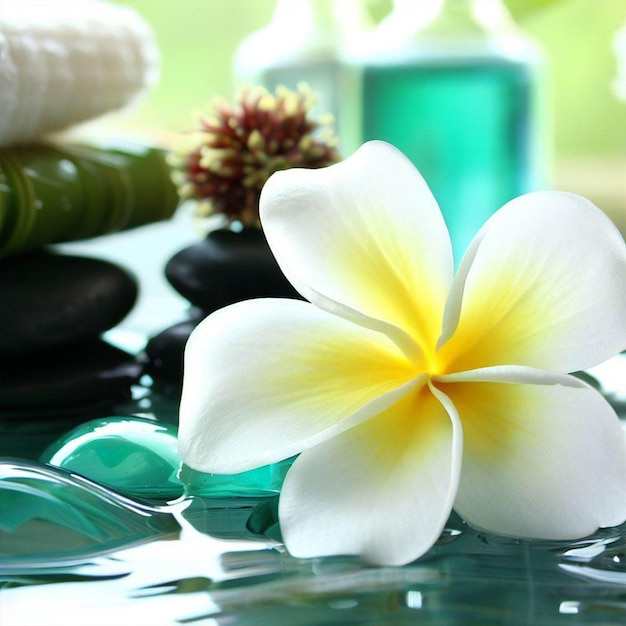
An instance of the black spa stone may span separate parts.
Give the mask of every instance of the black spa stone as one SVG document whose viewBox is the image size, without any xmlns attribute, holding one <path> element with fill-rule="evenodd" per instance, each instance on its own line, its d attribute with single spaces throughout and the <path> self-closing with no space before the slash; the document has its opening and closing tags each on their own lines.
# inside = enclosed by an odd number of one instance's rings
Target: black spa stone
<svg viewBox="0 0 626 626">
<path fill-rule="evenodd" d="M 261 230 L 254 228 L 246 228 L 239 232 L 224 229 L 213 231 L 202 241 L 184 249 L 173 256 L 166 265 L 165 272 L 167 279 L 176 290 L 193 304 L 208 313 L 230 304 L 247 299 L 262 297 L 276 297 L 299 298 L 298 294 L 284 276 L 273 255 Z"/>
<path fill-rule="evenodd" d="M 131 386 L 139 381 L 143 368 L 135 357 L 99 339 L 67 345 L 22 358 L 3 358 L 0 367 L 2 382 L 0 389 L 0 418 L 15 418 L 68 416 L 79 413 L 86 419 L 106 413 L 116 404 L 130 400 L 132 395 Z"/>
<path fill-rule="evenodd" d="M 105 331 L 117 325 L 129 312 L 135 304 L 138 292 L 136 280 L 125 270 L 110 262 L 92 258 L 58 254 L 46 251 L 32 253 L 3 259 L 0 264 L 0 356 L 20 356 L 79 340 L 96 338 Z"/>
<path fill-rule="evenodd" d="M 148 341 L 145 348 L 146 362 L 146 373 L 150 375 L 157 384 L 161 384 L 167 392 L 180 393 L 183 377 L 183 358 L 185 345 L 191 333 L 204 316 L 197 316 L 176 324 L 163 330 Z"/>
</svg>

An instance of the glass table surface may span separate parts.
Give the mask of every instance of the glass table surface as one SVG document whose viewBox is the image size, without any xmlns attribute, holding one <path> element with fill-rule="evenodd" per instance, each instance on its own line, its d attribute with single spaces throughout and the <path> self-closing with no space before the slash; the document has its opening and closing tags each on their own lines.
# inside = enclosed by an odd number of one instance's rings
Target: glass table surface
<svg viewBox="0 0 626 626">
<path fill-rule="evenodd" d="M 280 541 L 275 516 L 276 493 L 241 493 L 237 496 L 186 495 L 159 502 L 129 498 L 68 472 L 62 474 L 35 461 L 42 446 L 77 425 L 75 419 L 24 422 L 14 434 L 10 460 L 5 458 L 4 471 L 15 476 L 42 476 L 58 489 L 70 489 L 82 520 L 73 522 L 65 508 L 61 515 L 69 528 L 81 526 L 81 532 L 68 535 L 58 523 L 32 522 L 25 536 L 2 534 L 1 552 L 0 625 L 68 625 L 287 624 L 457 624 L 626 625 L 626 526 L 602 529 L 590 537 L 575 541 L 525 541 L 492 536 L 470 528 L 453 512 L 437 544 L 424 557 L 404 567 L 372 567 L 354 557 L 299 559 L 289 556 Z M 139 352 L 148 336 L 178 321 L 187 306 L 162 280 L 162 269 L 168 255 L 197 238 L 186 215 L 165 226 L 161 224 L 99 241 L 61 246 L 126 263 L 133 254 L 143 291 L 137 312 L 109 334 L 109 341 Z M 177 399 L 161 394 L 144 379 L 129 403 L 115 408 L 111 415 L 137 416 L 173 426 L 177 423 Z M 626 353 L 591 371 L 623 420 L 626 416 Z M 27 497 L 34 483 L 24 479 L 17 490 L 19 497 Z M 147 265 L 145 247 L 155 252 Z M 18 539 L 25 544 L 2 546 Z M 84 533 L 86 523 L 96 526 Z"/>
</svg>

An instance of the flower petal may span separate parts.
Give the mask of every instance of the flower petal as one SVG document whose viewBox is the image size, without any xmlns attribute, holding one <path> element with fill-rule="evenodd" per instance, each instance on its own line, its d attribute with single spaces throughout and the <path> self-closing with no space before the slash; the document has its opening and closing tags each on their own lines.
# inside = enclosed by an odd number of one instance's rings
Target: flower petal
<svg viewBox="0 0 626 626">
<path fill-rule="evenodd" d="M 381 410 L 405 392 L 402 385 L 411 386 L 415 371 L 399 350 L 387 337 L 328 314 L 307 303 L 293 300 L 259 299 L 240 303 L 221 309 L 202 322 L 189 337 L 185 353 L 185 372 L 180 411 L 179 447 L 185 463 L 196 469 L 213 473 L 235 473 L 287 458 L 323 438 Z M 343 423 L 350 416 L 352 421 Z"/>
<path fill-rule="evenodd" d="M 524 366 L 494 366 L 433 377 L 433 383 L 484 382 L 518 383 L 527 384 L 550 385 L 560 384 L 569 387 L 583 387 L 588 385 L 580 379 L 571 375 L 552 372 Z M 438 385 L 439 388 L 445 390 L 444 386 Z"/>
<path fill-rule="evenodd" d="M 292 169 L 274 174 L 262 190 L 260 212 L 265 234 L 282 270 L 302 295 L 318 306 L 361 323 L 354 312 L 399 327 L 416 340 L 424 351 L 433 351 L 439 335 L 443 309 L 453 275 L 452 249 L 444 221 L 434 198 L 423 179 L 407 158 L 393 147 L 382 142 L 368 142 L 344 162 L 322 169 Z"/>
<path fill-rule="evenodd" d="M 599 393 L 580 381 L 576 386 L 491 383 L 452 383 L 441 386 L 457 408 L 464 430 L 463 468 L 455 508 L 467 522 L 486 531 L 521 538 L 554 539 L 571 539 L 586 536 L 602 526 L 618 525 L 626 519 L 626 444 L 619 421 L 611 407 Z"/>
<path fill-rule="evenodd" d="M 626 347 L 626 247 L 620 234 L 603 212 L 582 197 L 562 192 L 538 192 L 512 200 L 487 222 L 468 250 L 462 262 L 446 307 L 439 357 L 447 373 L 503 364 L 521 364 L 544 369 L 569 372 L 588 368 L 607 359 Z"/>
<path fill-rule="evenodd" d="M 382 413 L 302 453 L 288 472 L 279 501 L 279 518 L 286 547 L 296 557 L 307 557 L 343 554 L 356 554 L 379 564 L 397 565 L 411 562 L 427 551 L 437 540 L 449 516 L 457 485 L 462 451 L 462 432 L 455 414 L 450 416 L 426 386 L 422 386 Z"/>
</svg>

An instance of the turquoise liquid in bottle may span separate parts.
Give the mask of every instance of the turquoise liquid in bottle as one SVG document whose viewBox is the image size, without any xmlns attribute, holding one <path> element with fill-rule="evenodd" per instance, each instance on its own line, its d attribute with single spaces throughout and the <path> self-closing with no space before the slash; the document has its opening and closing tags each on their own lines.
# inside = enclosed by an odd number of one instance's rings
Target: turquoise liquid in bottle
<svg viewBox="0 0 626 626">
<path fill-rule="evenodd" d="M 491 214 L 509 200 L 533 188 L 533 82 L 529 66 L 504 59 L 452 58 L 414 64 L 365 66 L 363 76 L 363 140 L 381 139 L 393 144 L 407 155 L 420 171 L 438 201 L 451 234 L 456 264 L 474 235 Z"/>
</svg>

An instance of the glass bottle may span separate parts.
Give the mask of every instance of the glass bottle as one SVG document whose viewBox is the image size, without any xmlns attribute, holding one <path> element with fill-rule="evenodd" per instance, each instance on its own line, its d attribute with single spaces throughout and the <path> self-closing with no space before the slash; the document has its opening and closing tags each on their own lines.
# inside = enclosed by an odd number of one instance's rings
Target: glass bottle
<svg viewBox="0 0 626 626">
<path fill-rule="evenodd" d="M 353 56 L 353 63 L 362 65 L 362 140 L 383 139 L 401 149 L 417 166 L 437 198 L 450 231 L 457 265 L 462 254 L 475 233 L 492 213 L 513 197 L 545 185 L 543 160 L 545 156 L 539 141 L 544 134 L 539 96 L 542 59 L 539 49 L 519 31 L 500 0 L 395 0 L 393 11 L 380 25 L 367 48 Z"/>
<path fill-rule="evenodd" d="M 371 28 L 371 22 L 363 0 L 278 0 L 271 22 L 265 28 L 253 33 L 241 42 L 234 55 L 234 73 L 239 86 L 246 84 L 261 84 L 273 92 L 280 84 L 294 90 L 302 82 L 309 84 L 318 99 L 316 113 L 323 115 L 328 113 L 334 116 L 342 154 L 346 156 L 356 148 L 358 138 L 353 131 L 358 129 L 354 122 L 359 113 L 358 78 L 356 70 L 342 61 L 344 57 Z"/>
</svg>

